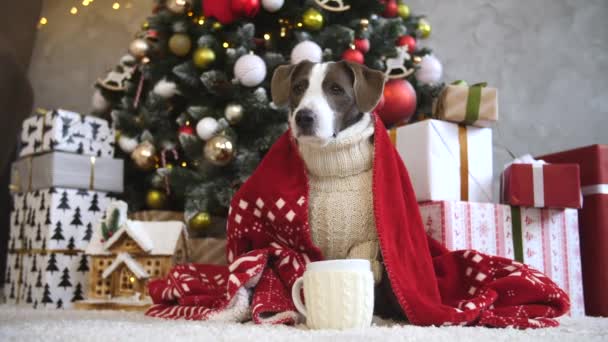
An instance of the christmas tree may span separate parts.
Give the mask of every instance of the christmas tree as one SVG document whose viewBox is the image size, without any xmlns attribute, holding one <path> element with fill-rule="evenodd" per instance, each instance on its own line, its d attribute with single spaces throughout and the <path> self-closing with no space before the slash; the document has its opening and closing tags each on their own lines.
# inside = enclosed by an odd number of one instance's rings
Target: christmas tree
<svg viewBox="0 0 608 342">
<path fill-rule="evenodd" d="M 57 267 L 57 262 L 55 253 L 51 253 L 48 261 L 46 271 L 50 271 L 52 273 L 55 271 L 59 271 L 59 269 Z"/>
<path fill-rule="evenodd" d="M 88 261 L 87 256 L 86 254 L 82 254 L 81 258 L 79 262 L 79 266 L 77 270 L 78 271 L 84 273 L 88 271 L 89 271 Z"/>
<path fill-rule="evenodd" d="M 69 200 L 67 196 L 67 192 L 65 191 L 64 191 L 60 199 L 60 203 L 57 208 L 58 209 L 67 210 L 65 209 L 70 209 L 69 202 Z"/>
<path fill-rule="evenodd" d="M 51 303 L 53 302 L 51 298 L 51 294 L 50 289 L 48 284 L 46 284 L 44 285 L 43 296 L 41 302 L 46 305 L 46 304 Z"/>
<path fill-rule="evenodd" d="M 83 224 L 81 220 L 81 216 L 80 209 L 79 207 L 76 207 L 73 217 L 72 222 L 71 220 L 70 225 L 72 225 L 76 227 L 76 228 L 81 225 Z"/>
<path fill-rule="evenodd" d="M 60 283 L 58 285 L 59 287 L 63 287 L 64 289 L 68 287 L 71 287 L 72 285 L 70 281 L 69 269 L 67 268 L 68 267 L 64 268 Z"/>
<path fill-rule="evenodd" d="M 80 283 L 77 283 L 77 284 L 73 293 L 73 296 L 71 300 L 73 302 L 79 300 L 84 300 L 82 288 Z"/>
<path fill-rule="evenodd" d="M 90 241 L 92 237 L 93 230 L 93 226 L 92 223 L 88 223 L 86 227 L 86 229 L 85 234 L 83 238 L 84 241 Z"/>
<path fill-rule="evenodd" d="M 388 126 L 407 121 L 416 113 L 429 113 L 432 100 L 441 89 L 441 65 L 428 48 L 420 47 L 418 40 L 428 37 L 432 28 L 424 17 L 412 14 L 405 3 L 394 0 L 202 0 L 157 0 L 152 15 L 142 24 L 142 28 L 116 67 L 98 80 L 93 100 L 94 113 L 111 116 L 120 134 L 118 144 L 126 161 L 126 198 L 132 211 L 144 208 L 185 210 L 187 220 L 200 226 L 208 225 L 212 215 L 225 216 L 233 194 L 252 172 L 278 136 L 287 129 L 287 111 L 274 106 L 270 98 L 270 79 L 277 66 L 307 60 L 315 62 L 344 60 L 364 64 L 374 69 L 385 71 L 389 78 L 382 103 L 377 112 Z"/>
<path fill-rule="evenodd" d="M 96 212 L 100 211 L 100 209 L 98 205 L 98 195 L 95 193 L 92 198 L 88 211 L 92 212 Z"/>
<path fill-rule="evenodd" d="M 62 233 L 63 231 L 62 226 L 60 221 L 58 221 L 54 230 L 54 234 L 51 237 L 51 239 L 59 241 L 59 240 L 63 240 L 65 239 Z"/>
</svg>

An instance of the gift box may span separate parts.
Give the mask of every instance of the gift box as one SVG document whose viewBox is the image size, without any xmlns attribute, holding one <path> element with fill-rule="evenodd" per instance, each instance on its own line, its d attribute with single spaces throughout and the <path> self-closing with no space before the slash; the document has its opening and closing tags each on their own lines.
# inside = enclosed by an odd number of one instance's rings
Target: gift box
<svg viewBox="0 0 608 342">
<path fill-rule="evenodd" d="M 19 157 L 53 151 L 61 151 L 103 157 L 111 157 L 114 153 L 114 132 L 105 119 L 89 116 L 83 116 L 77 113 L 59 109 L 48 111 L 45 115 L 36 115 L 25 120 L 22 125 L 21 144 L 19 152 Z"/>
<path fill-rule="evenodd" d="M 513 243 L 515 260 L 523 262 L 544 273 L 550 278 L 569 295 L 571 303 L 570 316 L 585 316 L 585 307 L 581 260 L 581 255 L 578 224 L 578 213 L 576 209 L 546 209 L 519 207 L 512 206 L 513 234 Z"/>
<path fill-rule="evenodd" d="M 487 254 L 498 255 L 523 262 L 546 274 L 568 293 L 571 299 L 571 316 L 584 316 L 584 306 L 577 217 L 577 212 L 573 209 L 562 209 L 558 210 L 514 207 L 498 204 L 455 201 L 435 201 L 419 203 L 423 223 L 428 234 L 451 250 L 474 249 Z"/>
<path fill-rule="evenodd" d="M 68 254 L 64 253 L 56 253 L 50 250 L 44 253 L 22 251 L 13 253 L 9 252 L 4 290 L 8 304 L 15 304 L 37 308 L 47 308 L 52 309 L 71 308 L 74 301 L 84 299 L 88 285 L 89 258 L 82 252 Z"/>
<path fill-rule="evenodd" d="M 97 157 L 61 152 L 51 152 L 18 160 L 12 164 L 11 179 L 11 189 L 18 192 L 35 190 L 53 187 L 58 187 L 80 189 L 86 189 L 119 193 L 123 191 L 123 161 L 119 159 Z"/>
<path fill-rule="evenodd" d="M 516 163 L 507 167 L 503 173 L 501 179 L 501 202 L 515 206 L 519 206 L 543 208 L 581 208 L 582 204 L 581 190 L 579 176 L 579 168 L 577 164 Z"/>
<path fill-rule="evenodd" d="M 429 235 L 451 250 L 474 249 L 488 254 L 504 256 L 513 259 L 513 249 L 511 223 L 511 211 L 509 206 L 499 204 L 456 201 L 419 202 L 419 207 L 425 229 Z"/>
<path fill-rule="evenodd" d="M 434 108 L 434 115 L 439 119 L 481 127 L 486 127 L 498 120 L 498 97 L 496 88 L 488 87 L 483 83 L 470 86 L 458 84 L 449 85 L 444 88 L 436 101 Z"/>
<path fill-rule="evenodd" d="M 493 172 L 492 167 L 492 129 L 459 125 L 448 122 L 436 120 L 426 120 L 417 123 L 396 128 L 391 130 L 390 134 L 397 149 L 408 169 L 418 201 L 443 200 L 458 200 L 478 202 L 492 202 L 493 198 L 492 191 Z"/>
<path fill-rule="evenodd" d="M 60 188 L 49 188 L 26 193 L 13 195 L 14 208 L 10 216 L 9 250 L 60 250 L 70 252 L 84 249 L 90 241 L 95 223 L 103 216 L 104 211 L 111 199 L 106 192 Z"/>
<path fill-rule="evenodd" d="M 608 264 L 608 145 L 594 145 L 590 146 L 539 157 L 539 158 L 551 163 L 577 163 L 580 168 L 581 183 L 583 196 L 583 208 L 579 211 L 580 231 L 586 313 L 592 316 L 608 316 L 608 292 L 603 286 L 608 283 L 608 268 L 604 265 Z"/>
</svg>

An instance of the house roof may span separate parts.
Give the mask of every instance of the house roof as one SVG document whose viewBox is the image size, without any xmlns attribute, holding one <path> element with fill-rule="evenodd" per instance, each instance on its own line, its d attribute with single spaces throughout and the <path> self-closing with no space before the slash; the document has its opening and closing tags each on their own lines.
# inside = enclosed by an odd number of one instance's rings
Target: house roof
<svg viewBox="0 0 608 342">
<path fill-rule="evenodd" d="M 105 248 L 109 247 L 125 234 L 132 238 L 144 251 L 151 255 L 173 255 L 176 249 L 179 239 L 182 234 L 186 234 L 185 223 L 178 221 L 150 222 L 144 221 L 131 221 L 129 220 L 109 239 L 105 242 L 101 242 L 103 238 L 100 224 L 96 227 L 91 240 L 85 251 L 87 255 L 108 255 L 112 254 Z"/>
<path fill-rule="evenodd" d="M 127 235 L 133 239 L 138 245 L 142 250 L 148 253 L 152 250 L 154 246 L 154 242 L 153 242 L 145 228 L 145 224 L 149 222 L 135 221 L 127 221 L 121 228 L 106 241 L 103 244 L 103 248 L 108 251 L 123 235 Z"/>
<path fill-rule="evenodd" d="M 104 279 L 111 275 L 121 264 L 125 264 L 138 279 L 144 279 L 148 277 L 148 275 L 144 268 L 127 253 L 120 253 L 109 267 L 105 269 L 102 275 Z"/>
</svg>

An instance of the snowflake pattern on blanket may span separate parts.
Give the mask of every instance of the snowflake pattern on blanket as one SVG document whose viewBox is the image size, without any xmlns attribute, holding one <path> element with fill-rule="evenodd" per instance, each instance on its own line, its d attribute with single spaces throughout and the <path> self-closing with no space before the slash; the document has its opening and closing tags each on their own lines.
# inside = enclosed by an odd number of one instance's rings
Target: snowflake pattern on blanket
<svg viewBox="0 0 608 342">
<path fill-rule="evenodd" d="M 239 322 L 251 319 L 256 323 L 293 324 L 300 320 L 291 299 L 291 288 L 296 279 L 302 275 L 308 262 L 324 259 L 312 241 L 308 224 L 307 177 L 304 166 L 291 135 L 288 131 L 274 145 L 255 172 L 233 198 L 229 212 L 227 230 L 227 250 L 228 266 L 190 264 L 176 266 L 165 279 L 154 280 L 149 283 L 149 292 L 155 304 L 145 313 L 150 316 L 170 319 L 215 320 Z M 500 257 L 490 256 L 471 250 L 450 252 L 425 233 L 407 171 L 390 141 L 380 120 L 375 117 L 375 129 L 373 179 L 374 215 L 387 276 L 403 312 L 413 325 L 476 325 L 496 327 L 533 328 L 556 326 L 555 318 L 569 311 L 569 297 L 545 275 L 521 263 Z"/>
</svg>

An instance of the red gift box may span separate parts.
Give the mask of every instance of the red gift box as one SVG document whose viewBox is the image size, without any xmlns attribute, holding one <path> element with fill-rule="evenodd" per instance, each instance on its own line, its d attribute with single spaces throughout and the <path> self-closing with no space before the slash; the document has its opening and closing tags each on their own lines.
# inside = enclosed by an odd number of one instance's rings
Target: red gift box
<svg viewBox="0 0 608 342">
<path fill-rule="evenodd" d="M 580 168 L 582 191 L 584 196 L 583 207 L 579 212 L 581 252 L 583 267 L 583 277 L 586 314 L 593 316 L 608 316 L 608 292 L 605 287 L 608 282 L 608 228 L 608 145 L 593 145 L 590 146 L 540 157 L 539 158 L 551 163 L 577 163 Z"/>
<path fill-rule="evenodd" d="M 576 164 L 511 164 L 503 173 L 501 180 L 501 202 L 509 205 L 542 208 L 581 208 L 582 204 L 581 197 L 581 189 L 579 177 L 579 166 Z"/>
</svg>

